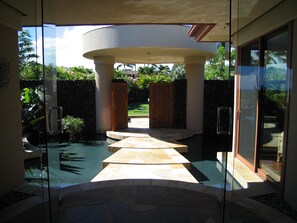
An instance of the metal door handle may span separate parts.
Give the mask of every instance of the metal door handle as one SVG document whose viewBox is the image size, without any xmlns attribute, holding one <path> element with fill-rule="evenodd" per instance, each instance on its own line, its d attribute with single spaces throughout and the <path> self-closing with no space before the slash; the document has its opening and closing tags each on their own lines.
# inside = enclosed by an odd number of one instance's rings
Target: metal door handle
<svg viewBox="0 0 297 223">
<path fill-rule="evenodd" d="M 221 135 L 225 135 L 227 134 L 231 135 L 232 133 L 232 108 L 230 107 L 218 107 L 217 110 L 217 134 Z M 228 118 L 228 123 L 226 119 L 226 118 Z M 222 120 L 223 122 L 225 124 L 222 124 Z"/>
<path fill-rule="evenodd" d="M 50 107 L 49 110 L 48 120 L 49 132 L 53 134 L 62 133 L 63 131 L 62 120 L 63 114 L 63 110 L 62 106 L 52 106 L 54 107 Z M 57 112 L 57 122 L 58 126 L 57 131 L 53 131 L 52 125 L 52 121 L 53 111 L 56 110 Z"/>
</svg>

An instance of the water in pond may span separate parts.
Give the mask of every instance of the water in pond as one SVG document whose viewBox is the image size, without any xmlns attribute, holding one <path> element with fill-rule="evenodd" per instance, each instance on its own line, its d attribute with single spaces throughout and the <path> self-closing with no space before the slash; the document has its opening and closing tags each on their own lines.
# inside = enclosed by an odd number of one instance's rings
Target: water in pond
<svg viewBox="0 0 297 223">
<path fill-rule="evenodd" d="M 90 182 L 103 168 L 102 161 L 112 154 L 108 149 L 108 145 L 114 142 L 102 136 L 100 139 L 73 143 L 48 143 L 48 151 L 50 186 L 56 188 L 60 188 L 77 184 Z M 213 187 L 220 188 L 225 188 L 228 190 L 241 188 L 240 183 L 239 185 L 232 175 L 227 172 L 227 182 L 225 185 L 225 171 L 223 166 L 216 158 L 216 153 L 220 150 L 218 146 L 214 144 L 209 144 L 208 138 L 198 135 L 186 140 L 182 140 L 181 143 L 188 145 L 188 154 L 183 154 L 191 163 L 190 173 L 196 178 L 199 183 Z M 45 180 L 47 176 L 47 167 L 41 167 L 37 165 L 38 159 L 35 163 L 31 161 L 26 161 L 25 177 L 30 183 L 39 185 L 45 182 L 40 180 L 42 176 Z M 212 137 L 211 142 L 215 141 Z"/>
<path fill-rule="evenodd" d="M 47 178 L 47 169 L 49 170 L 50 184 L 51 187 L 63 187 L 78 184 L 89 182 L 103 169 L 102 161 L 112 154 L 108 149 L 109 143 L 104 139 L 100 140 L 95 140 L 73 143 L 61 143 L 57 144 L 51 143 L 48 144 L 48 157 L 49 163 L 48 167 L 41 167 L 37 160 L 25 163 L 25 178 L 30 182 L 37 185 L 41 183 L 41 178 Z"/>
</svg>

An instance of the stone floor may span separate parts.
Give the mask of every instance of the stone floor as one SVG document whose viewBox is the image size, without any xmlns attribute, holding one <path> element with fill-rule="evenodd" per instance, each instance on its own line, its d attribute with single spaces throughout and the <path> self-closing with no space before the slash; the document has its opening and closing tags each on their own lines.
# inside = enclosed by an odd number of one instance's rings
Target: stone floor
<svg viewBox="0 0 297 223">
<path fill-rule="evenodd" d="M 204 223 L 227 222 L 254 222 L 291 223 L 296 222 L 275 209 L 249 198 L 260 194 L 271 193 L 271 188 L 264 182 L 245 172 L 246 187 L 236 190 L 225 191 L 224 189 L 204 185 L 192 179 L 181 181 L 179 176 L 184 175 L 184 170 L 189 171 L 181 164 L 166 164 L 159 168 L 154 164 L 148 165 L 148 170 L 139 164 L 127 164 L 127 159 L 124 163 L 119 164 L 111 163 L 107 165 L 116 170 L 107 172 L 102 171 L 103 176 L 95 177 L 92 182 L 55 190 L 51 190 L 51 198 L 52 222 L 152 222 L 200 222 Z M 41 191 L 29 185 L 24 185 L 16 190 L 27 193 L 35 193 L 33 197 L 0 211 L 0 222 L 42 222 L 43 218 L 50 219 L 46 214 L 48 202 L 48 194 Z M 236 173 L 240 177 L 242 167 L 231 157 L 227 162 L 230 174 L 234 174 L 236 169 Z M 175 129 L 170 137 L 170 130 L 164 134 L 164 138 L 157 138 L 157 140 L 177 140 L 180 135 L 185 136 L 183 130 L 179 136 Z M 154 134 L 163 134 L 159 131 L 139 130 L 135 132 L 145 138 Z M 120 139 L 131 137 L 130 133 L 137 129 L 134 125 L 133 129 L 127 133 L 122 132 L 116 136 Z M 154 179 L 142 179 L 145 175 L 149 176 L 156 171 L 161 177 Z M 119 179 L 118 175 L 128 174 L 127 178 Z M 226 155 L 221 153 L 217 155 L 218 160 Z M 131 178 L 128 173 L 135 173 Z M 168 171 L 175 171 L 170 174 L 165 173 Z M 134 178 L 135 174 L 139 176 Z M 170 178 L 166 179 L 169 174 Z"/>
<path fill-rule="evenodd" d="M 188 138 L 186 137 L 192 136 L 191 131 L 180 131 L 179 129 L 165 129 L 162 131 L 167 133 L 164 134 L 158 129 L 139 128 L 142 127 L 147 127 L 148 125 L 147 119 L 143 118 L 131 119 L 128 130 L 123 130 L 120 132 L 110 132 L 106 134 L 114 139 L 123 138 L 119 141 L 109 145 L 109 151 L 114 152 L 114 154 L 104 160 L 103 165 L 104 169 L 91 181 L 95 182 L 107 180 L 128 179 L 155 179 L 162 180 L 181 181 L 194 183 L 198 183 L 188 170 L 191 164 L 185 157 L 179 153 L 187 153 L 187 145 L 172 140 Z M 132 127 L 139 130 L 135 132 L 130 130 Z M 129 135 L 123 135 L 123 132 L 129 132 Z M 188 132 L 190 134 L 185 136 L 184 132 Z M 139 135 L 140 129 L 142 133 Z"/>
</svg>

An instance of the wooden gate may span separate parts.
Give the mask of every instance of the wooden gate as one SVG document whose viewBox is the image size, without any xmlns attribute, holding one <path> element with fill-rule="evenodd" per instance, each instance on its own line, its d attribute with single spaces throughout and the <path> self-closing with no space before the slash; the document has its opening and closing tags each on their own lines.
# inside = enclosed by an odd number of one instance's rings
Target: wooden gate
<svg viewBox="0 0 297 223">
<path fill-rule="evenodd" d="M 112 116 L 111 114 L 112 122 L 112 131 L 128 128 L 128 86 L 126 82 L 113 82 L 112 85 L 112 104 L 111 102 L 112 110 Z"/>
<path fill-rule="evenodd" d="M 164 83 L 153 83 L 155 84 L 150 84 L 150 92 L 149 113 L 150 128 L 169 128 L 173 127 L 173 105 L 174 107 L 173 98 L 173 86 L 172 84 Z"/>
</svg>

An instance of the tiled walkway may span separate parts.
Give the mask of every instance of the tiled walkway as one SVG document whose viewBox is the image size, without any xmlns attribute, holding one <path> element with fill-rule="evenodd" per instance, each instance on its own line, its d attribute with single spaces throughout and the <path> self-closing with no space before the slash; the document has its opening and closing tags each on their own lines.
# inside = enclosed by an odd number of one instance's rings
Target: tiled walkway
<svg viewBox="0 0 297 223">
<path fill-rule="evenodd" d="M 179 140 L 187 138 L 193 136 L 193 132 L 186 129 L 149 129 L 149 118 L 131 118 L 129 124 L 129 128 L 118 131 L 111 131 L 107 132 L 107 136 L 115 139 L 119 139 L 121 140 L 108 146 L 111 152 L 116 152 L 122 149 L 121 153 L 123 153 L 123 150 L 129 148 L 127 149 L 138 148 L 137 152 L 138 156 L 144 156 L 143 163 L 148 163 L 147 159 L 148 159 L 150 153 L 146 153 L 146 155 L 139 149 L 156 149 L 162 151 L 159 149 L 166 149 L 173 148 L 180 153 L 184 154 L 188 152 L 188 146 L 174 140 Z M 242 166 L 241 162 L 234 158 L 232 153 L 229 153 L 228 158 L 228 163 L 227 167 L 229 172 L 238 182 L 242 188 L 247 188 L 249 183 L 254 183 L 263 182 L 257 175 L 243 165 Z M 221 164 L 224 163 L 223 158 L 223 153 L 219 152 L 216 157 Z M 121 164 L 132 164 L 126 156 Z M 151 164 L 157 160 L 155 157 L 151 157 Z M 138 162 L 133 164 L 141 164 L 141 161 L 138 158 Z M 109 170 L 104 170 L 104 176 L 107 176 L 106 172 Z M 96 177 L 96 179 L 99 179 L 100 173 Z M 163 162 L 158 159 L 159 164 Z M 221 175 L 225 171 L 221 170 Z M 133 156 L 129 158 L 134 159 Z M 160 154 L 156 156 L 161 156 Z M 119 175 L 120 179 L 122 179 Z M 180 180 L 182 181 L 182 177 Z M 113 173 L 110 174 L 114 175 Z"/>
<path fill-rule="evenodd" d="M 118 132 L 108 132 L 107 135 L 112 138 L 121 139 L 121 141 L 109 145 L 109 150 L 115 153 L 103 161 L 104 169 L 91 181 L 93 182 L 110 180 L 129 179 L 153 179 L 162 180 L 181 181 L 193 183 L 199 183 L 188 170 L 190 167 L 190 162 L 183 156 L 179 153 L 187 153 L 187 145 L 182 144 L 172 140 L 174 140 L 186 138 L 192 136 L 192 132 L 187 130 L 171 129 L 166 129 L 162 130 L 158 129 L 148 129 L 148 118 L 141 118 L 137 119 L 130 119 L 129 128 Z"/>
</svg>

